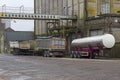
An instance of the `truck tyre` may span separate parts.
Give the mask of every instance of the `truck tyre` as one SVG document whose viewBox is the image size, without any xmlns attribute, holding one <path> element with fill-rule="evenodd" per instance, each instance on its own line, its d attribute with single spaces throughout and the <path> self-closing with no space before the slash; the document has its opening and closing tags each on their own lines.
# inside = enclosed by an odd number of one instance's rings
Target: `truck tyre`
<svg viewBox="0 0 120 80">
<path fill-rule="evenodd" d="M 13 53 L 14 55 L 18 55 L 19 53 L 19 49 L 15 49 L 17 48 L 13 49 Z"/>
<path fill-rule="evenodd" d="M 95 56 L 96 52 L 93 52 L 92 57 L 92 59 L 95 59 Z"/>
<path fill-rule="evenodd" d="M 79 54 L 79 58 L 82 58 L 81 54 Z"/>
<path fill-rule="evenodd" d="M 95 52 L 91 52 L 93 53 L 89 53 L 89 57 L 90 59 L 94 59 L 95 57 Z"/>
<path fill-rule="evenodd" d="M 45 54 L 43 54 L 43 57 L 45 57 Z"/>
<path fill-rule="evenodd" d="M 50 57 L 49 51 L 45 51 L 46 57 Z"/>
<path fill-rule="evenodd" d="M 73 57 L 73 58 L 77 58 L 77 56 L 74 52 Z"/>
<path fill-rule="evenodd" d="M 47 57 L 47 55 L 45 51 L 43 54 L 43 57 Z"/>
<path fill-rule="evenodd" d="M 45 55 L 48 57 L 50 57 L 50 54 L 48 53 Z"/>
<path fill-rule="evenodd" d="M 44 56 L 45 57 L 49 57 L 50 56 L 49 51 L 44 51 L 43 57 Z"/>
<path fill-rule="evenodd" d="M 77 57 L 78 58 L 80 58 L 80 54 L 78 52 Z"/>
<path fill-rule="evenodd" d="M 74 58 L 74 56 L 72 52 L 70 55 L 71 58 Z"/>
</svg>

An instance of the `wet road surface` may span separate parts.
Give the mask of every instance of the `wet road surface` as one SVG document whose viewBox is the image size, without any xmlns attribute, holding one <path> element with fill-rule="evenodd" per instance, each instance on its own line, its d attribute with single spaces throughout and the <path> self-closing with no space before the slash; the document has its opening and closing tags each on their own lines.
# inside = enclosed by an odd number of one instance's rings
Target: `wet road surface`
<svg viewBox="0 0 120 80">
<path fill-rule="evenodd" d="M 81 59 L 63 58 L 46 58 L 38 56 L 16 56 L 4 54 L 0 54 L 0 80 L 120 80 L 120 60 L 103 60 L 85 59 Z"/>
</svg>

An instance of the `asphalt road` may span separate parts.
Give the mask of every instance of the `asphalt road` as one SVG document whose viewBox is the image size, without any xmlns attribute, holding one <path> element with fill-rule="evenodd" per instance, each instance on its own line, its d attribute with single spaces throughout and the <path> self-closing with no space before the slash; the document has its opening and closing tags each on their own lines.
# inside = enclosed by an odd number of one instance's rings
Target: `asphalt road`
<svg viewBox="0 0 120 80">
<path fill-rule="evenodd" d="M 120 60 L 110 60 L 86 59 L 81 59 L 63 58 L 46 58 L 38 56 L 16 56 L 4 54 L 0 54 L 0 80 L 120 80 Z"/>
</svg>

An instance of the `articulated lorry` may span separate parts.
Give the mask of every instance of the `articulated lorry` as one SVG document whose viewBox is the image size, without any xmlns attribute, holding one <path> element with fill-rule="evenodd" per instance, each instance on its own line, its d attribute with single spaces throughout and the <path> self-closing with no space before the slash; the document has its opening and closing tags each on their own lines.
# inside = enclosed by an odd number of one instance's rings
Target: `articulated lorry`
<svg viewBox="0 0 120 80">
<path fill-rule="evenodd" d="M 10 41 L 9 43 L 11 51 L 13 54 L 28 54 L 30 49 L 31 49 L 30 44 L 30 42 L 28 41 Z"/>
<path fill-rule="evenodd" d="M 95 58 L 95 56 L 97 53 L 98 55 L 100 51 L 104 49 L 108 49 L 113 47 L 115 43 L 115 39 L 113 35 L 109 34 L 105 34 L 103 35 L 90 37 L 84 38 L 74 39 L 71 44 L 71 57 L 74 58 L 82 57 Z"/>
<path fill-rule="evenodd" d="M 13 53 L 18 54 L 27 54 L 40 55 L 45 57 L 56 56 L 64 56 L 65 52 L 66 42 L 64 38 L 49 37 L 38 37 L 38 38 L 34 40 L 24 41 L 10 41 L 10 48 L 12 49 Z"/>
</svg>

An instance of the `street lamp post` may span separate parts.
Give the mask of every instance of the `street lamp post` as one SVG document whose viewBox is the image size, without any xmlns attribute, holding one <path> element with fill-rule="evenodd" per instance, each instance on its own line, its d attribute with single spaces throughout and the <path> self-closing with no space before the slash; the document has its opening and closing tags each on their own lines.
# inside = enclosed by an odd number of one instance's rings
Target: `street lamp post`
<svg viewBox="0 0 120 80">
<path fill-rule="evenodd" d="M 24 14 L 24 5 L 21 5 L 20 8 L 20 13 L 22 13 L 23 12 Z"/>
<path fill-rule="evenodd" d="M 3 5 L 2 6 L 2 12 L 4 12 L 4 9 L 6 13 L 6 4 L 5 4 Z"/>
</svg>

